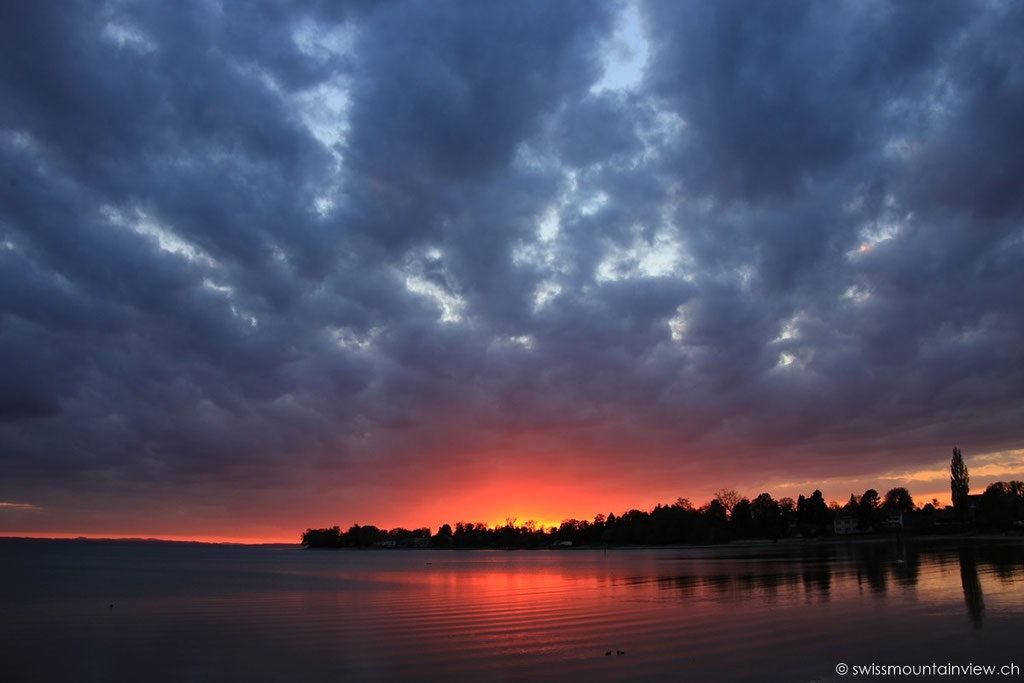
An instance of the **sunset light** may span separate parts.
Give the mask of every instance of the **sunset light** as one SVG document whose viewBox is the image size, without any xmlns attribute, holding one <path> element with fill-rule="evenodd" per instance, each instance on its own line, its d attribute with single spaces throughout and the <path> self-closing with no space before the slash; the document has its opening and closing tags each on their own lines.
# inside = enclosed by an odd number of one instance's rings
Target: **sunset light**
<svg viewBox="0 0 1024 683">
<path fill-rule="evenodd" d="M 1017 666 L 1024 602 L 1024 2 L 878 0 L 390 0 L 383 2 L 268 0 L 7 0 L 0 9 L 0 682 L 561 680 L 809 681 L 856 675 L 924 676 L 922 666 Z"/>
<path fill-rule="evenodd" d="M 462 521 L 502 526 L 509 517 L 549 526 L 688 499 L 702 506 L 720 489 L 795 498 L 817 489 L 836 503 L 872 487 L 905 487 L 919 500 L 941 499 L 949 448 L 962 445 L 978 486 L 1022 477 L 1021 450 L 1020 276 L 1019 175 L 1013 93 L 977 88 L 991 74 L 1013 73 L 1014 55 L 988 46 L 1017 15 L 997 3 L 954 20 L 929 27 L 919 59 L 897 49 L 915 22 L 899 12 L 891 26 L 854 2 L 834 21 L 814 13 L 790 24 L 795 54 L 745 35 L 774 21 L 752 8 L 689 10 L 634 0 L 619 4 L 463 10 L 405 6 L 351 13 L 269 9 L 236 21 L 229 3 L 197 4 L 193 13 L 117 2 L 95 15 L 21 8 L 7 23 L 9 63 L 35 66 L 1 82 L 10 107 L 0 125 L 4 201 L 0 203 L 0 272 L 9 295 L 0 317 L 0 348 L 8 366 L 0 390 L 0 534 L 296 540 L 307 526 L 437 528 Z M 735 28 L 718 53 L 704 39 L 704 24 Z M 841 49 L 852 36 L 883 51 Z"/>
</svg>

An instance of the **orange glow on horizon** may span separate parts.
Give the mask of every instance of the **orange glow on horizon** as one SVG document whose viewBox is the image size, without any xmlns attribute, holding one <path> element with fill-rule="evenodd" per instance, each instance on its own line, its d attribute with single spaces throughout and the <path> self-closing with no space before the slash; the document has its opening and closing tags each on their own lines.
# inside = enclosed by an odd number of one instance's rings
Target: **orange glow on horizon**
<svg viewBox="0 0 1024 683">
<path fill-rule="evenodd" d="M 320 481 L 316 486 L 279 495 L 275 501 L 245 500 L 209 515 L 209 507 L 161 502 L 142 509 L 95 510 L 87 517 L 33 500 L 0 506 L 0 537 L 113 539 L 149 539 L 170 541 L 258 545 L 267 543 L 298 544 L 305 529 L 337 526 L 344 531 L 355 525 L 373 525 L 383 530 L 428 528 L 434 535 L 442 525 L 463 523 L 484 524 L 491 529 L 503 527 L 510 518 L 520 529 L 532 520 L 537 528 L 556 529 L 567 519 L 591 521 L 598 515 L 622 515 L 634 509 L 646 512 L 687 497 L 697 509 L 708 503 L 719 489 L 734 489 L 749 500 L 766 491 L 776 500 L 806 496 L 820 488 L 826 500 L 844 506 L 851 493 L 857 496 L 870 487 L 883 496 L 891 488 L 906 486 L 919 509 L 937 497 L 940 507 L 949 505 L 948 473 L 944 461 L 914 469 L 791 481 L 753 472 L 722 478 L 714 474 L 647 465 L 639 458 L 630 466 L 593 466 L 580 454 L 550 453 L 518 459 L 502 453 L 499 467 L 475 463 L 445 471 L 442 480 L 433 475 L 365 482 L 358 486 L 347 485 L 346 479 Z M 1023 479 L 1024 449 L 970 456 L 971 493 L 981 493 L 991 481 Z"/>
<path fill-rule="evenodd" d="M 469 481 L 453 486 L 444 498 L 430 496 L 417 500 L 409 500 L 402 509 L 387 510 L 392 514 L 375 517 L 372 509 L 357 518 L 339 516 L 336 523 L 344 529 L 354 523 L 376 525 L 382 528 L 403 527 L 413 529 L 427 526 L 434 534 L 443 523 L 454 527 L 458 523 L 484 523 L 488 528 L 503 527 L 512 519 L 516 527 L 522 527 L 532 520 L 538 528 L 558 528 L 565 519 L 593 520 L 596 515 L 613 513 L 619 515 L 631 509 L 651 510 L 658 504 L 670 504 L 682 493 L 666 496 L 655 495 L 642 481 L 625 486 L 618 482 L 597 481 L 568 487 L 558 476 L 540 482 L 535 475 L 524 474 L 501 480 Z"/>
<path fill-rule="evenodd" d="M 649 491 L 642 493 L 643 487 L 632 487 L 628 490 L 616 490 L 611 487 L 590 489 L 576 488 L 567 490 L 553 484 L 516 485 L 513 481 L 464 487 L 457 493 L 443 499 L 410 500 L 402 507 L 373 505 L 359 506 L 356 514 L 350 510 L 295 512 L 277 520 L 272 529 L 213 523 L 190 534 L 186 528 L 169 533 L 160 531 L 113 532 L 97 531 L 54 531 L 42 529 L 0 529 L 0 537 L 65 539 L 120 540 L 131 539 L 254 545 L 265 544 L 298 544 L 305 529 L 338 526 L 344 531 L 354 525 L 373 525 L 384 530 L 402 527 L 407 529 L 428 528 L 433 536 L 443 524 L 448 524 L 454 529 L 457 523 L 485 524 L 490 529 L 504 527 L 511 518 L 517 528 L 533 521 L 537 529 L 556 529 L 567 519 L 591 521 L 599 514 L 620 516 L 631 510 L 651 511 L 658 505 L 671 505 L 680 496 L 689 498 L 698 509 L 712 499 L 713 494 L 689 494 L 685 491 L 656 497 Z M 921 507 L 936 497 L 942 505 L 949 505 L 949 491 L 915 491 L 911 489 L 915 505 Z M 845 504 L 850 486 L 832 484 L 825 493 L 826 499 Z M 762 491 L 757 487 L 747 487 L 738 492 L 751 500 Z M 786 496 L 797 498 L 795 492 L 784 490 L 769 493 L 777 500 Z M 166 524 L 153 524 L 157 528 L 167 528 Z"/>
<path fill-rule="evenodd" d="M 547 530 L 553 528 L 557 529 L 561 524 L 561 520 L 556 521 L 549 519 L 539 519 L 535 517 L 523 517 L 510 515 L 514 521 L 514 527 L 524 527 L 530 521 L 534 522 L 536 530 Z M 486 524 L 491 528 L 500 528 L 506 526 L 508 519 L 501 519 Z"/>
</svg>

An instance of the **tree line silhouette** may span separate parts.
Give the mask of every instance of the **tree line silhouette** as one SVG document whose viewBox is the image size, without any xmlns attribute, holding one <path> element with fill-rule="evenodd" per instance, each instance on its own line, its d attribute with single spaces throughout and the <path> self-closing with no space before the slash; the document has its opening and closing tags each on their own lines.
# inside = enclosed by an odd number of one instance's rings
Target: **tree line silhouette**
<svg viewBox="0 0 1024 683">
<path fill-rule="evenodd" d="M 434 535 L 428 528 L 387 530 L 371 525 L 353 525 L 344 533 L 338 526 L 304 531 L 301 542 L 309 548 L 354 547 L 513 548 L 533 548 L 571 546 L 605 546 L 714 544 L 747 539 L 813 538 L 836 535 L 838 518 L 850 521 L 846 528 L 852 533 L 885 532 L 899 527 L 917 533 L 940 533 L 971 528 L 997 530 L 1019 529 L 1024 512 L 1024 482 L 993 482 L 981 496 L 970 496 L 965 492 L 957 498 L 960 508 L 942 508 L 935 501 L 917 507 L 907 489 L 897 486 L 881 497 L 875 489 L 869 489 L 860 496 L 852 495 L 845 505 L 826 503 L 819 489 L 805 497 L 775 499 L 765 492 L 750 500 L 731 490 L 720 490 L 708 503 L 698 508 L 684 497 L 669 505 L 657 505 L 652 511 L 631 510 L 618 516 L 599 514 L 592 520 L 566 519 L 557 527 L 543 527 L 531 521 L 519 525 L 510 517 L 504 526 L 489 527 L 483 523 L 443 524 Z"/>
</svg>

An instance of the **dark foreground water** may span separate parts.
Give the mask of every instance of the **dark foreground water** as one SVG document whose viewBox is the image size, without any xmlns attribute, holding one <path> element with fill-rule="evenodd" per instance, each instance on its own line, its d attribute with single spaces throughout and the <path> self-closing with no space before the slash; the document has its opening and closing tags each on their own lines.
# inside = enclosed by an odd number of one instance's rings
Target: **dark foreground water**
<svg viewBox="0 0 1024 683">
<path fill-rule="evenodd" d="M 842 680 L 836 665 L 947 664 L 1024 665 L 1024 545 L 941 545 L 901 547 L 894 542 L 645 550 L 503 551 L 305 551 L 297 548 L 168 545 L 0 540 L 0 681 L 278 681 L 539 679 L 544 680 Z"/>
</svg>

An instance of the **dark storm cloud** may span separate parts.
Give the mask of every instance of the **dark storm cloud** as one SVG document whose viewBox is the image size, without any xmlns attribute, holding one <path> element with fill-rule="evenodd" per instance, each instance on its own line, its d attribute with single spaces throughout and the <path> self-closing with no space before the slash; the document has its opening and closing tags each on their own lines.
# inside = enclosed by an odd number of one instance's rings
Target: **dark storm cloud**
<svg viewBox="0 0 1024 683">
<path fill-rule="evenodd" d="M 808 2 L 714 4 L 651 2 L 647 18 L 655 54 L 650 81 L 654 92 L 670 101 L 691 127 L 687 140 L 684 176 L 691 184 L 723 197 L 755 200 L 774 195 L 791 196 L 808 179 L 827 178 L 865 155 L 873 156 L 886 124 L 899 128 L 915 124 L 922 112 L 890 111 L 893 106 L 927 88 L 940 72 L 970 8 L 958 2 L 928 7 L 884 3 L 827 7 Z"/>
<path fill-rule="evenodd" d="M 593 164 L 613 161 L 615 157 L 634 153 L 639 144 L 636 127 L 632 120 L 636 115 L 633 103 L 618 97 L 605 95 L 585 97 L 571 103 L 561 112 L 552 136 L 558 155 L 565 164 L 575 167 L 585 167 Z"/>
<path fill-rule="evenodd" d="M 0 9 L 0 343 L 4 380 L 0 389 L 1 497 L 59 497 L 75 487 L 144 487 L 159 481 L 222 486 L 241 480 L 286 488 L 315 476 L 386 477 L 435 457 L 438 473 L 483 445 L 535 436 L 538 452 L 610 453 L 646 448 L 648 461 L 685 468 L 679 443 L 720 457 L 721 475 L 769 450 L 779 471 L 804 467 L 814 453 L 822 473 L 878 471 L 890 448 L 940 448 L 962 438 L 990 448 L 1020 446 L 1024 369 L 1020 307 L 1024 148 L 1015 138 L 1024 110 L 1024 13 L 1014 4 L 638 3 L 647 61 L 626 87 L 600 87 L 621 7 L 589 3 L 371 4 L 340 12 L 332 4 L 17 4 Z"/>
</svg>

